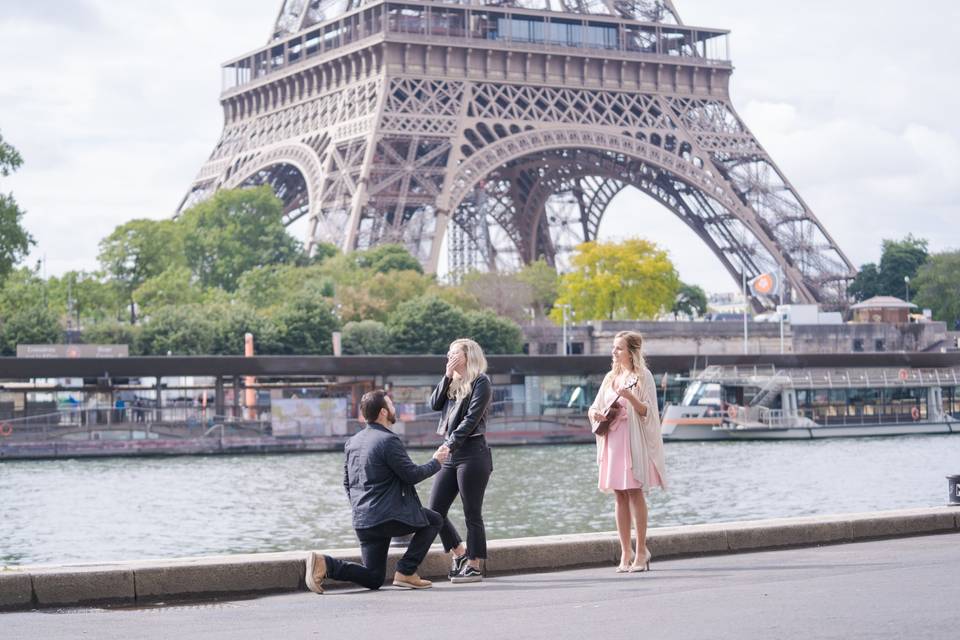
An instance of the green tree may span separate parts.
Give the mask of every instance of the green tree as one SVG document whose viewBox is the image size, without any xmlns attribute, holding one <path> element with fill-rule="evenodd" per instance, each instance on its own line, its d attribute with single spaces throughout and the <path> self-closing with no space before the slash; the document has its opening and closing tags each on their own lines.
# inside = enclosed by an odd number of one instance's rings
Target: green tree
<svg viewBox="0 0 960 640">
<path fill-rule="evenodd" d="M 139 344 L 140 325 L 130 325 L 129 323 L 115 320 L 105 320 L 89 324 L 84 326 L 81 335 L 82 341 L 87 344 L 126 344 L 130 349 L 132 355 L 138 355 L 135 351 Z"/>
<path fill-rule="evenodd" d="M 362 270 L 363 275 L 354 282 L 335 286 L 336 293 L 335 298 L 340 310 L 340 316 L 345 321 L 359 321 L 368 319 L 385 322 L 402 302 L 418 297 L 424 294 L 431 284 L 431 278 L 413 270 L 392 271 L 388 273 Z"/>
<path fill-rule="evenodd" d="M 227 304 L 214 305 L 210 310 L 213 329 L 211 353 L 219 355 L 244 355 L 245 337 L 247 333 L 253 334 L 255 353 L 259 355 L 280 354 L 284 352 L 284 346 L 281 341 L 280 331 L 275 321 L 270 317 L 257 313 L 254 309 L 242 304 Z"/>
<path fill-rule="evenodd" d="M 879 266 L 873 263 L 864 264 L 847 290 L 855 300 L 860 301 L 879 295 L 890 296 L 901 298 L 907 295 L 907 285 L 905 278 L 912 280 L 917 274 L 919 269 L 928 259 L 928 241 L 908 235 L 904 240 L 897 241 L 887 239 L 883 240 Z M 915 291 L 917 287 L 911 287 L 911 292 Z"/>
<path fill-rule="evenodd" d="M 0 281 L 6 278 L 13 268 L 17 264 L 27 255 L 30 249 L 35 243 L 34 238 L 22 227 L 22 219 L 25 213 L 19 206 L 11 193 L 7 194 L 0 193 Z M 0 133 L 0 177 L 6 177 L 17 170 L 22 164 L 22 157 L 16 149 L 4 140 Z"/>
<path fill-rule="evenodd" d="M 339 255 L 340 251 L 336 245 L 324 242 L 320 242 L 314 245 L 312 254 L 307 261 L 310 264 L 320 264 L 329 258 Z"/>
<path fill-rule="evenodd" d="M 423 296 L 402 303 L 390 317 L 388 323 L 392 350 L 399 353 L 410 354 L 444 354 L 453 340 L 464 335 L 467 328 L 465 315 L 463 311 L 446 301 L 434 296 Z"/>
<path fill-rule="evenodd" d="M 403 246 L 398 244 L 385 244 L 357 253 L 356 260 L 358 265 L 376 272 L 385 273 L 392 271 L 400 271 L 409 270 L 423 273 L 422 267 L 418 260 Z"/>
<path fill-rule="evenodd" d="M 100 242 L 98 258 L 102 268 L 122 290 L 129 306 L 131 324 L 136 322 L 137 316 L 134 292 L 148 280 L 158 276 L 169 269 L 183 264 L 183 248 L 181 228 L 175 220 L 134 219 L 117 227 L 109 236 Z"/>
<path fill-rule="evenodd" d="M 848 288 L 848 293 L 858 302 L 871 298 L 880 294 L 881 287 L 879 270 L 876 264 L 872 263 L 867 263 L 862 266 Z"/>
<path fill-rule="evenodd" d="M 56 314 L 46 308 L 41 301 L 36 301 L 32 304 L 18 308 L 4 315 L 3 320 L 0 324 L 0 355 L 11 356 L 16 354 L 16 346 L 22 344 L 40 344 L 63 343 L 63 331 L 58 321 Z"/>
<path fill-rule="evenodd" d="M 702 316 L 706 313 L 707 307 L 707 298 L 706 294 L 702 288 L 696 285 L 681 283 L 681 285 L 671 310 L 675 318 L 679 315 L 684 315 L 690 318 Z"/>
<path fill-rule="evenodd" d="M 916 294 L 913 298 L 916 304 L 923 308 L 930 308 L 934 319 L 946 322 L 948 329 L 955 330 L 960 320 L 960 251 L 951 251 L 930 255 L 928 262 L 921 267 L 913 283 L 916 288 Z"/>
<path fill-rule="evenodd" d="M 390 335 L 385 324 L 376 320 L 349 321 L 342 328 L 342 347 L 344 355 L 360 355 L 383 354 L 388 352 L 390 341 Z"/>
<path fill-rule="evenodd" d="M 152 311 L 142 324 L 137 335 L 136 352 L 141 355 L 206 355 L 211 353 L 214 339 L 214 323 L 205 305 L 191 304 L 160 307 Z"/>
<path fill-rule="evenodd" d="M 531 287 L 532 295 L 532 303 L 536 318 L 544 318 L 550 312 L 559 292 L 559 276 L 555 268 L 549 264 L 541 257 L 536 261 L 523 267 L 517 274 L 517 278 Z"/>
<path fill-rule="evenodd" d="M 573 261 L 573 271 L 561 277 L 557 304 L 570 304 L 577 318 L 583 320 L 652 318 L 664 310 L 672 308 L 680 283 L 677 273 L 666 252 L 650 241 L 639 239 L 632 239 L 617 243 L 586 242 L 578 246 Z M 556 322 L 562 322 L 560 310 L 556 305 L 549 316 Z"/>
<path fill-rule="evenodd" d="M 59 314 L 66 314 L 69 306 L 71 326 L 78 327 L 100 322 L 122 318 L 126 312 L 126 298 L 116 283 L 106 279 L 101 273 L 78 271 L 70 271 L 60 276 L 52 276 L 46 281 L 48 306 Z"/>
<path fill-rule="evenodd" d="M 237 299 L 257 309 L 266 309 L 280 305 L 287 299 L 309 290 L 323 297 L 333 297 L 335 289 L 332 278 L 325 268 L 317 265 L 301 266 L 287 264 L 256 266 L 241 275 L 236 293 Z"/>
<path fill-rule="evenodd" d="M 306 292 L 288 300 L 273 316 L 278 332 L 277 342 L 281 345 L 282 353 L 308 355 L 332 355 L 332 332 L 338 329 L 339 321 L 330 302 L 322 297 Z"/>
<path fill-rule="evenodd" d="M 466 330 L 464 334 L 479 343 L 487 354 L 513 354 L 522 352 L 523 340 L 523 335 L 519 326 L 511 320 L 500 316 L 489 310 L 482 311 L 471 311 L 466 314 Z"/>
<path fill-rule="evenodd" d="M 282 223 L 282 205 L 267 185 L 262 187 L 219 191 L 210 199 L 200 203 L 183 213 L 180 220 L 184 235 L 184 255 L 195 278 L 203 287 L 217 287 L 229 292 L 234 291 L 242 274 L 257 266 L 295 262 L 301 254 L 300 244 L 288 234 Z"/>
<path fill-rule="evenodd" d="M 155 309 L 166 306 L 194 304 L 202 302 L 204 298 L 204 292 L 202 288 L 193 283 L 190 271 L 185 265 L 171 267 L 157 275 L 145 280 L 133 293 L 132 297 L 140 311 L 141 315 L 148 315 Z"/>
<path fill-rule="evenodd" d="M 905 278 L 913 279 L 922 265 L 928 260 L 928 242 L 923 239 L 918 239 L 909 234 L 905 239 L 900 241 L 884 240 L 880 264 L 880 285 L 881 295 L 887 295 L 899 297 L 906 295 L 906 285 Z"/>
</svg>

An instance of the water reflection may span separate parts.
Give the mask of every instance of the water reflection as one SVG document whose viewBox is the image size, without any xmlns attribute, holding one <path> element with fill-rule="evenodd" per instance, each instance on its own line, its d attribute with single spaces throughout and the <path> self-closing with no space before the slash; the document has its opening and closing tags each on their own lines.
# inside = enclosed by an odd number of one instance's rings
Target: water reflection
<svg viewBox="0 0 960 640">
<path fill-rule="evenodd" d="M 3 462 L 0 466 L 0 564 L 62 563 L 355 546 L 348 505 L 341 485 L 342 454 L 283 455 Z M 667 449 L 669 492 L 650 495 L 652 526 L 938 505 L 946 503 L 946 475 L 960 472 L 960 437 L 950 435 L 801 442 L 669 443 Z M 484 511 L 490 539 L 561 533 L 613 530 L 613 498 L 597 491 L 594 446 L 499 447 L 494 450 L 495 466 Z M 415 451 L 414 460 L 427 461 L 429 451 Z M 429 480 L 419 490 L 424 501 L 430 488 Z M 452 517 L 462 525 L 462 513 L 455 507 Z"/>
</svg>

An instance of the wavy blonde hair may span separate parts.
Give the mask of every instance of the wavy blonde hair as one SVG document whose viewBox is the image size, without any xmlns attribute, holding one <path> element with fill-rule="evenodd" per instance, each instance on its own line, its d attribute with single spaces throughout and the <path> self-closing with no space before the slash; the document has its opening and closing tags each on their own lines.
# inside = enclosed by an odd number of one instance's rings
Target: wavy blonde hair
<svg viewBox="0 0 960 640">
<path fill-rule="evenodd" d="M 643 340 L 641 333 L 631 331 L 620 331 L 614 337 L 614 341 L 622 338 L 630 354 L 631 358 L 633 372 L 638 375 L 646 369 L 646 363 L 642 352 Z M 609 375 L 616 377 L 622 373 L 622 368 L 619 362 L 615 362 Z"/>
<path fill-rule="evenodd" d="M 466 360 L 466 370 L 463 376 L 456 372 L 448 390 L 448 397 L 459 401 L 471 392 L 473 383 L 478 376 L 486 372 L 487 368 L 487 361 L 480 345 L 473 340 L 466 338 L 454 340 L 450 345 L 449 350 L 458 349 L 464 353 Z"/>
</svg>

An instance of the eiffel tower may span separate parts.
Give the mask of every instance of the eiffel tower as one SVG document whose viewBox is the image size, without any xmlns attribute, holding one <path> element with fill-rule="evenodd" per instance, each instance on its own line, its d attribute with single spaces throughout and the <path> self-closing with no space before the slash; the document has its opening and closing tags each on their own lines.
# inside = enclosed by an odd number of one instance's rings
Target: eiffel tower
<svg viewBox="0 0 960 640">
<path fill-rule="evenodd" d="M 737 283 L 763 273 L 780 273 L 792 302 L 842 304 L 855 268 L 734 110 L 728 93 L 731 74 L 727 30 L 685 25 L 671 0 L 500 0 L 480 1 L 284 0 L 267 45 L 223 64 L 224 132 L 178 208 L 181 212 L 219 189 L 269 183 L 283 203 L 285 224 L 307 216 L 307 249 L 328 241 L 348 252 L 390 242 L 402 243 L 431 271 L 438 270 L 445 245 L 448 272 L 513 269 L 540 257 L 563 269 L 577 243 L 595 239 L 605 210 L 618 192 L 631 186 L 664 204 L 701 238 Z M 774 299 L 756 294 L 752 301 L 756 309 L 772 306 Z"/>
</svg>

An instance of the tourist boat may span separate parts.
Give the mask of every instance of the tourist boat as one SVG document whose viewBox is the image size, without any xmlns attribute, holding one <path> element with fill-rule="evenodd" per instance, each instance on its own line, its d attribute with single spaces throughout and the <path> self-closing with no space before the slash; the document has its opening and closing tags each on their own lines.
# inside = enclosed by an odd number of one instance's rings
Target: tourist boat
<svg viewBox="0 0 960 640">
<path fill-rule="evenodd" d="M 842 369 L 709 366 L 691 380 L 679 405 L 667 405 L 662 415 L 662 432 L 664 441 L 810 439 L 836 437 L 952 433 L 960 431 L 960 367 L 926 369 L 870 367 Z"/>
</svg>

